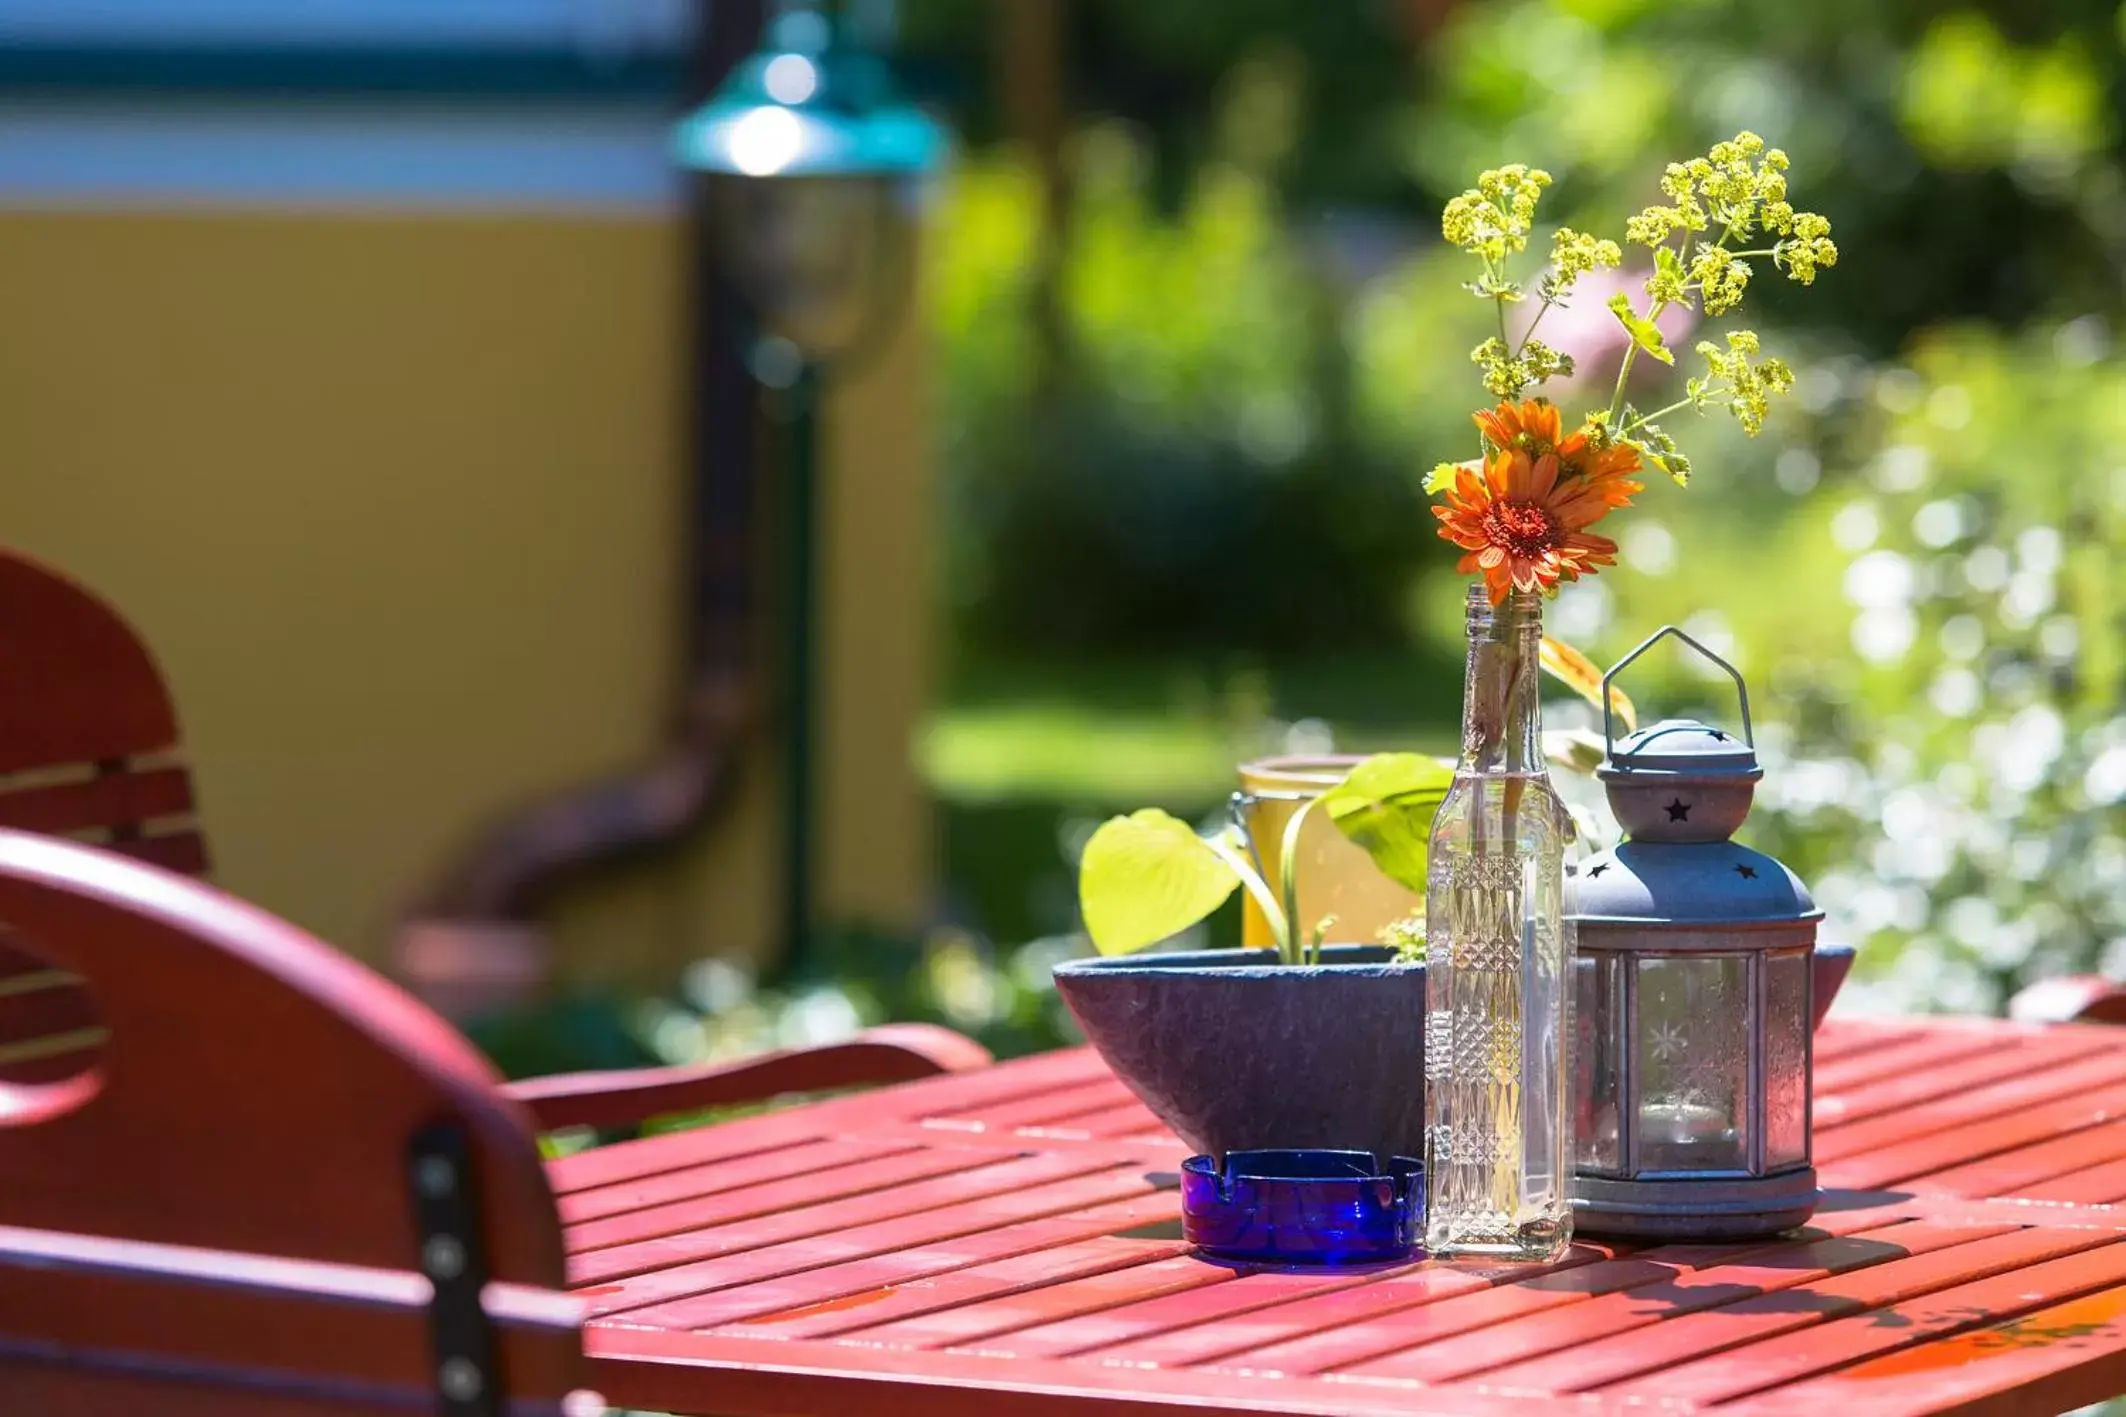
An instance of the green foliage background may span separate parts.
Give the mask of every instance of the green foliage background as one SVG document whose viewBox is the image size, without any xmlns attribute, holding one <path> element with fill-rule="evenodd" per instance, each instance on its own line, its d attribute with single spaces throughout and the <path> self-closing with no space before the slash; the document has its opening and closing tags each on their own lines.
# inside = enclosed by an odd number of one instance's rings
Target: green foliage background
<svg viewBox="0 0 2126 1417">
<path fill-rule="evenodd" d="M 900 62 L 962 132 L 961 157 L 936 197 L 927 299 L 937 335 L 947 495 L 940 612 L 949 621 L 949 692 L 921 749 L 944 808 L 947 890 L 938 931 L 922 942 L 831 941 L 804 973 L 765 992 L 723 976 L 634 1018 L 631 1036 L 677 1058 L 816 1036 L 890 1014 L 942 1018 L 1017 1051 L 1065 1037 L 1046 963 L 1081 950 L 1070 882 L 1075 850 L 1101 816 L 1141 805 L 1212 814 L 1240 757 L 1275 748 L 1446 747 L 1459 701 L 1458 595 L 1415 478 L 1438 459 L 1466 456 L 1479 388 L 1467 355 L 1491 314 L 1437 234 L 1438 208 L 1484 167 L 1523 160 L 1555 174 L 1543 218 L 1608 235 L 1651 199 L 1660 167 L 1748 126 L 1792 154 L 1794 201 L 1831 217 L 1843 257 L 1812 289 L 1763 280 L 1741 312 L 1803 381 L 1754 443 L 1723 418 L 1674 424 L 1698 470 L 1687 492 L 1660 482 L 1615 521 L 1626 565 L 1567 590 L 1550 625 L 1603 662 L 1670 620 L 1732 654 L 1750 678 L 1769 774 L 1749 831 L 1817 887 L 1835 936 L 1861 943 L 1853 1006 L 1992 1010 L 2029 977 L 2100 966 L 2126 978 L 2126 390 L 2126 6 L 2115 0 L 1356 0 L 1065 0 L 1063 163 L 1072 187 L 1044 336 L 1041 191 L 1030 153 L 1012 139 L 991 0 L 904 0 Z M 1633 674 L 1642 710 L 1728 714 L 1719 682 L 1664 654 Z"/>
<path fill-rule="evenodd" d="M 1685 621 L 1731 652 L 1751 678 L 1772 764 L 1753 832 L 1817 883 L 1837 933 L 1864 943 L 1859 1004 L 1989 1009 L 2034 974 L 2126 963 L 2122 587 L 2113 582 L 2126 504 L 2126 383 L 2116 345 L 2126 279 L 2126 8 L 2108 0 L 1957 5 L 1898 0 L 1524 0 L 1439 6 L 1082 2 L 1068 30 L 1075 200 L 1062 252 L 1063 373 L 1041 387 L 1029 304 L 1039 251 L 1039 195 L 1027 157 L 1001 134 L 997 95 L 977 83 L 953 95 L 972 142 L 941 203 L 932 287 L 945 360 L 951 512 L 946 590 L 960 690 L 940 729 L 957 758 L 979 758 L 981 714 L 1005 699 L 1067 701 L 1074 673 L 1100 703 L 1115 660 L 1133 655 L 1202 681 L 1197 704 L 1253 682 L 1256 720 L 1207 725 L 1213 743 L 1274 743 L 1290 721 L 1321 714 L 1344 745 L 1439 741 L 1453 711 L 1454 598 L 1412 474 L 1464 449 L 1478 389 L 1465 357 L 1489 315 L 1436 235 L 1438 205 L 1485 166 L 1526 160 L 1557 175 L 1545 219 L 1612 234 L 1652 193 L 1660 166 L 1748 126 L 1792 153 L 1795 200 L 1832 217 L 1844 258 L 1809 291 L 1761 281 L 1744 313 L 1805 378 L 1756 443 L 1714 419 L 1677 427 L 1700 471 L 1688 492 L 1656 485 L 1617 520 L 1627 566 L 1568 591 L 1552 622 L 1602 660 L 1664 621 Z M 984 72 L 981 6 L 933 0 L 908 6 L 908 53 L 927 72 Z M 1711 682 L 1674 663 L 1650 667 L 1637 695 L 1655 711 L 1723 711 Z M 943 780 L 953 813 L 1011 794 L 1009 763 Z M 1092 765 L 1077 812 L 1116 796 Z M 1387 702 L 1352 703 L 1351 680 L 1396 686 Z M 960 857 L 957 878 L 979 895 L 990 866 Z M 1054 933 L 1072 922 L 1054 915 L 1008 923 Z"/>
</svg>

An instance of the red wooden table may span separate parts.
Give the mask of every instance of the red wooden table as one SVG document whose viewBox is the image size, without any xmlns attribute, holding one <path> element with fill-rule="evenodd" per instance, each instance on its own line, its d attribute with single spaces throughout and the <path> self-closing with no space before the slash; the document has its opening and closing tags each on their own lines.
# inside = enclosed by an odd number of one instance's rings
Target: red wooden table
<svg viewBox="0 0 2126 1417">
<path fill-rule="evenodd" d="M 615 1404 L 729 1415 L 1234 1411 L 1338 1414 L 1715 1408 L 1737 1413 L 2054 1413 L 2126 1390 L 2126 1206 L 2126 1062 L 2126 1029 L 1918 1020 L 1828 1025 L 1817 1040 L 1816 1157 L 1828 1194 L 1809 1230 L 1754 1246 L 1580 1244 L 1548 1269 L 1408 1265 L 1362 1272 L 1259 1271 L 1202 1261 L 1180 1239 L 1173 1175 L 1185 1150 L 1085 1051 L 1058 1053 L 586 1153 L 553 1164 L 576 1286 L 595 1314 L 587 1339 L 601 1389 Z"/>
</svg>

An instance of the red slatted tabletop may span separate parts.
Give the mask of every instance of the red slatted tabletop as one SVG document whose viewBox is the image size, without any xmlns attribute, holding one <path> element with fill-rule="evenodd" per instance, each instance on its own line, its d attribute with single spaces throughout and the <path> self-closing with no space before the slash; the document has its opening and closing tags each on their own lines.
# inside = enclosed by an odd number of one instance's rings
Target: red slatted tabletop
<svg viewBox="0 0 2126 1417">
<path fill-rule="evenodd" d="M 554 1163 L 576 1287 L 594 1311 L 588 1342 L 607 1398 L 624 1406 L 726 1414 L 1039 1414 L 1069 1412 L 1481 1413 L 1715 1408 L 1735 1413 L 2055 1413 L 2126 1390 L 2126 1214 L 2126 1029 L 2035 1028 L 1978 1019 L 1829 1024 L 1817 1038 L 1816 1157 L 1828 1194 L 1812 1227 L 1777 1242 L 1739 1246 L 1579 1244 L 1555 1267 L 1475 1269 L 1434 1264 L 1323 1273 L 1234 1268 L 1197 1259 L 1179 1238 L 1176 1143 L 1087 1050 L 1065 1052 L 594 1151 Z"/>
</svg>

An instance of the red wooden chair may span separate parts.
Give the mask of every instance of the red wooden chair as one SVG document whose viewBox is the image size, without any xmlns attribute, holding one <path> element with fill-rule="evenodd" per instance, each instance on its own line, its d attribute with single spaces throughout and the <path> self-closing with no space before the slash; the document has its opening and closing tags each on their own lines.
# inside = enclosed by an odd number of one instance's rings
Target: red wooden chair
<svg viewBox="0 0 2126 1417">
<path fill-rule="evenodd" d="M 207 852 L 194 818 L 191 782 L 179 750 L 176 717 L 161 675 L 139 638 L 111 607 L 58 573 L 15 553 L 0 551 L 0 825 L 90 840 L 182 873 L 201 874 L 207 869 Z M 70 977 L 15 949 L 0 936 L 0 1082 L 26 1083 L 75 1074 L 101 1045 L 102 1032 L 89 1000 Z"/>
<path fill-rule="evenodd" d="M 846 1045 L 714 1068 L 546 1080 L 510 1088 L 449 1026 L 389 983 L 290 925 L 207 886 L 92 846 L 0 829 L 0 918 L 21 947 L 85 983 L 110 1031 L 102 1050 L 69 1075 L 0 1082 L 0 1413 L 150 1417 L 366 1417 L 370 1414 L 557 1414 L 585 1407 L 579 1313 L 566 1294 L 559 1223 L 533 1134 L 539 1125 L 624 1123 L 653 1112 L 933 1073 L 987 1062 L 980 1047 L 943 1030 L 912 1026 Z"/>
<path fill-rule="evenodd" d="M 2018 992 L 2010 1002 L 2010 1017 L 2024 1022 L 2072 1022 L 2126 1024 L 2126 984 L 2097 975 L 2062 976 L 2038 981 Z"/>
<path fill-rule="evenodd" d="M 399 990 L 287 924 L 187 879 L 208 867 L 170 698 L 151 655 L 122 617 L 92 593 L 31 559 L 0 550 L 0 1413 L 266 1416 L 432 1410 L 438 1391 L 452 1416 L 503 1411 L 486 1400 L 506 1391 L 516 1412 L 555 1411 L 578 1378 L 577 1318 L 562 1286 L 558 1225 L 533 1140 L 535 1128 L 630 1125 L 657 1114 L 932 1075 L 986 1064 L 987 1052 L 948 1030 L 915 1025 L 874 1029 L 845 1044 L 696 1067 L 557 1077 L 506 1087 L 467 1042 Z"/>
</svg>

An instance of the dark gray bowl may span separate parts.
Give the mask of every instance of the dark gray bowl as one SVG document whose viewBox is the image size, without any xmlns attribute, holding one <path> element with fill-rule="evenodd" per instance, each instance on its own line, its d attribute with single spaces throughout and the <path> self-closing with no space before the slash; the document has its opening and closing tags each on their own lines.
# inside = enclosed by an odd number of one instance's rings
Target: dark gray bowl
<svg viewBox="0 0 2126 1417">
<path fill-rule="evenodd" d="M 1316 1148 L 1371 1151 L 1377 1156 L 1423 1157 L 1425 966 L 1393 963 L 1393 952 L 1381 946 L 1342 945 L 1325 947 L 1321 966 L 1283 966 L 1271 949 L 1232 949 L 1070 960 L 1054 967 L 1057 990 L 1100 1055 L 1147 1107 L 1196 1151 L 1217 1156 L 1236 1150 Z M 1819 1026 L 1854 960 L 1851 946 L 1818 945 L 1814 963 L 1816 1022 Z"/>
<path fill-rule="evenodd" d="M 1328 1148 L 1417 1157 L 1423 1155 L 1425 967 L 1395 963 L 1385 946 L 1326 946 L 1319 966 L 1281 966 L 1274 951 L 1229 949 L 1065 961 L 1054 970 L 1058 991 L 1099 1053 L 1146 1106 L 1196 1151 L 1218 1156 L 1234 1150 Z"/>
</svg>

